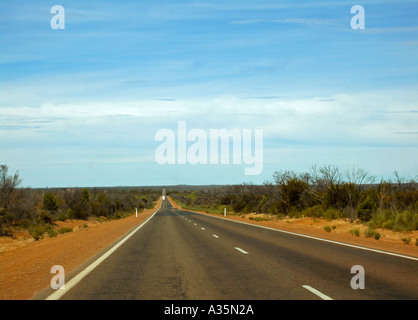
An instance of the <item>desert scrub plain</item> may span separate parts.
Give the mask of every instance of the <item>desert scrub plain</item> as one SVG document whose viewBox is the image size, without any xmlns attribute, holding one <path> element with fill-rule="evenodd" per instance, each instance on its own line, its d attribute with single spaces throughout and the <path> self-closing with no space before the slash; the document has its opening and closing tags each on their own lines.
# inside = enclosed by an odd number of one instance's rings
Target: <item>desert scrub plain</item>
<svg viewBox="0 0 418 320">
<path fill-rule="evenodd" d="M 362 237 L 377 240 L 388 238 L 394 239 L 401 243 L 418 247 L 417 231 L 418 227 L 418 177 L 408 179 L 401 177 L 395 171 L 392 179 L 378 179 L 362 169 L 354 169 L 343 171 L 334 166 L 317 167 L 313 166 L 308 172 L 298 173 L 291 171 L 275 171 L 272 181 L 268 181 L 261 185 L 245 184 L 229 186 L 220 186 L 186 190 L 168 190 L 172 198 L 181 208 L 214 214 L 223 215 L 225 209 L 228 216 L 236 216 L 255 222 L 278 221 L 294 224 L 316 226 L 324 233 L 344 232 L 354 237 Z"/>
<path fill-rule="evenodd" d="M 121 187 L 109 188 L 48 188 L 44 189 L 18 188 L 22 181 L 19 175 L 19 171 L 10 176 L 7 165 L 0 165 L 0 237 L 7 237 L 24 239 L 31 238 L 37 241 L 43 238 L 49 238 L 70 232 L 77 228 L 87 229 L 92 224 L 124 218 L 135 213 L 135 210 L 141 211 L 153 207 L 161 193 L 159 189 Z"/>
</svg>

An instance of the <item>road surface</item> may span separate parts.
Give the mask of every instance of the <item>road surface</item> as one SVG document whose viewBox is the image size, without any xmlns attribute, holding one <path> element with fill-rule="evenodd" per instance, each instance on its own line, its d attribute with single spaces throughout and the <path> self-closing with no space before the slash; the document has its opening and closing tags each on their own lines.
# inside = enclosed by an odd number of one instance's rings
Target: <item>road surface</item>
<svg viewBox="0 0 418 320">
<path fill-rule="evenodd" d="M 165 199 L 159 211 L 112 253 L 90 271 L 85 271 L 79 280 L 66 279 L 67 290 L 56 290 L 52 299 L 90 299 L 191 300 L 252 300 L 371 299 L 418 299 L 418 259 L 409 259 L 275 231 L 191 212 L 174 209 Z M 353 289 L 349 283 L 358 273 L 351 273 L 351 268 L 357 265 L 364 267 L 364 289 Z"/>
</svg>

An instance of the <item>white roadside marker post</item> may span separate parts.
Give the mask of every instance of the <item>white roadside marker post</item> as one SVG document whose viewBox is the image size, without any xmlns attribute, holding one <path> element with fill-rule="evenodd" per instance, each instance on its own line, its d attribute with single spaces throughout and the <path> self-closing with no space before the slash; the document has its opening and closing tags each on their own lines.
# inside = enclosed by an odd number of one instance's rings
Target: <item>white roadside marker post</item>
<svg viewBox="0 0 418 320">
<path fill-rule="evenodd" d="M 136 219 L 138 216 L 137 207 L 136 210 Z"/>
<path fill-rule="evenodd" d="M 226 216 L 226 206 L 224 209 L 224 216 Z"/>
</svg>

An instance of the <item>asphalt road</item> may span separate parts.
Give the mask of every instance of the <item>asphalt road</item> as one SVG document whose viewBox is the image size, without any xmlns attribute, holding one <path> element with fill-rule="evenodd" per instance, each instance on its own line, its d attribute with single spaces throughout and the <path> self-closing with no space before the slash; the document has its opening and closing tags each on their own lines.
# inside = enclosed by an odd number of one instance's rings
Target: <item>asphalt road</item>
<svg viewBox="0 0 418 320">
<path fill-rule="evenodd" d="M 172 208 L 168 201 L 163 201 L 161 209 L 147 222 L 109 256 L 71 288 L 63 291 L 64 295 L 60 299 L 108 299 L 175 300 L 182 299 L 199 300 L 203 299 L 226 300 L 274 300 L 289 299 L 293 300 L 328 299 L 418 299 L 418 261 L 350 247 L 252 226 Z M 356 290 L 351 287 L 350 281 L 356 274 L 350 272 L 354 265 L 361 265 L 364 269 L 365 288 Z"/>
</svg>

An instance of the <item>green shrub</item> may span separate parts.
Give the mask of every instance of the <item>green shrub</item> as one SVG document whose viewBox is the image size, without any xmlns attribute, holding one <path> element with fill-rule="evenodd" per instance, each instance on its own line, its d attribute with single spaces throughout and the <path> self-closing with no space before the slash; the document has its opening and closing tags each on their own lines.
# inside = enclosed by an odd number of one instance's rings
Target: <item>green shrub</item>
<svg viewBox="0 0 418 320">
<path fill-rule="evenodd" d="M 68 217 L 67 216 L 65 213 L 62 212 L 58 214 L 57 219 L 59 221 L 63 221 L 67 220 Z"/>
<path fill-rule="evenodd" d="M 47 211 L 42 210 L 39 215 L 38 218 L 39 222 L 47 224 L 51 224 L 55 220 L 53 216 Z"/>
<path fill-rule="evenodd" d="M 366 238 L 376 237 L 376 234 L 378 234 L 378 232 L 375 230 L 369 227 L 368 229 L 364 230 L 364 234 Z M 380 238 L 380 234 L 378 236 L 378 238 Z"/>
<path fill-rule="evenodd" d="M 254 216 L 250 216 L 249 218 L 250 220 L 259 221 L 271 221 L 272 219 L 268 217 L 262 217 Z"/>
<path fill-rule="evenodd" d="M 405 231 L 413 231 L 418 229 L 418 213 L 411 209 L 399 212 L 395 212 L 389 209 L 380 209 L 373 213 L 368 225 L 372 228 L 382 228 L 391 230 L 404 232 Z"/>
<path fill-rule="evenodd" d="M 120 212 L 116 212 L 111 218 L 115 220 L 121 219 L 122 217 L 121 213 Z"/>
<path fill-rule="evenodd" d="M 382 223 L 381 227 L 384 229 L 387 229 L 392 230 L 394 226 L 394 222 L 395 224 L 394 220 L 390 219 L 391 220 L 388 220 Z"/>
<path fill-rule="evenodd" d="M 59 206 L 59 204 L 58 200 L 55 195 L 51 192 L 45 192 L 43 196 L 42 207 L 42 209 L 50 211 L 54 211 L 58 210 Z"/>
<path fill-rule="evenodd" d="M 349 232 L 357 237 L 361 236 L 360 235 L 360 230 L 358 228 L 350 230 L 351 231 Z"/>
<path fill-rule="evenodd" d="M 303 215 L 302 211 L 297 210 L 292 208 L 289 212 L 288 215 L 291 218 L 302 218 L 303 216 Z"/>
<path fill-rule="evenodd" d="M 287 213 L 286 209 L 286 205 L 284 201 L 280 200 L 275 202 L 274 202 L 271 206 L 268 211 L 269 213 L 277 215 L 286 215 Z M 234 209 L 235 211 L 235 208 Z"/>
<path fill-rule="evenodd" d="M 367 196 L 367 197 L 363 202 L 358 205 L 356 212 L 357 216 L 361 221 L 365 222 L 369 221 L 372 217 L 373 212 L 375 212 L 377 208 L 376 204 L 374 202 L 370 196 Z"/>
<path fill-rule="evenodd" d="M 392 210 L 388 209 L 378 209 L 377 211 L 372 214 L 372 217 L 369 222 L 369 226 L 373 228 L 379 228 L 392 229 L 394 224 L 394 220 L 396 215 Z"/>
<path fill-rule="evenodd" d="M 397 213 L 394 224 L 393 229 L 395 231 L 411 231 L 418 230 L 418 213 L 413 211 L 414 210 L 407 210 Z"/>
<path fill-rule="evenodd" d="M 30 229 L 30 235 L 37 241 L 42 238 L 45 231 L 44 227 L 39 225 L 35 225 L 31 231 Z"/>
<path fill-rule="evenodd" d="M 69 219 L 75 219 L 75 216 L 73 210 L 70 208 L 67 209 L 67 214 L 66 214 Z"/>
<path fill-rule="evenodd" d="M 295 177 L 288 176 L 288 173 L 276 172 L 275 175 L 276 183 L 280 184 L 280 196 L 283 202 L 282 202 L 284 213 L 288 214 L 292 209 L 301 210 L 303 206 L 301 199 L 303 195 L 309 187 L 307 183 Z"/>
<path fill-rule="evenodd" d="M 73 230 L 73 229 L 68 227 L 64 227 L 60 229 L 59 228 L 58 233 L 60 234 L 69 233 L 67 232 L 72 232 Z"/>
<path fill-rule="evenodd" d="M 33 227 L 34 223 L 32 220 L 28 219 L 23 219 L 19 221 L 18 221 L 17 225 L 21 228 L 28 230 L 29 230 Z"/>
<path fill-rule="evenodd" d="M 404 237 L 406 238 L 402 238 L 402 240 L 405 244 L 409 245 L 411 241 L 411 238 L 409 237 Z"/>
<path fill-rule="evenodd" d="M 268 197 L 265 195 L 263 195 L 260 201 L 257 206 L 256 212 L 259 213 L 266 212 L 267 207 L 266 206 L 268 201 Z"/>
<path fill-rule="evenodd" d="M 307 217 L 311 217 L 318 218 L 323 216 L 324 212 L 323 206 L 321 205 L 314 205 L 316 206 L 309 207 L 302 211 L 303 216 Z"/>
<path fill-rule="evenodd" d="M 328 220 L 334 220 L 340 218 L 340 211 L 338 209 L 332 208 L 328 208 L 323 214 L 323 218 L 327 219 Z"/>
<path fill-rule="evenodd" d="M 48 237 L 50 238 L 55 237 L 59 234 L 54 230 L 52 229 L 47 232 L 48 233 Z"/>
<path fill-rule="evenodd" d="M 331 232 L 332 229 L 331 228 L 329 225 L 325 225 L 327 226 L 324 226 L 324 230 L 327 232 Z"/>
</svg>

